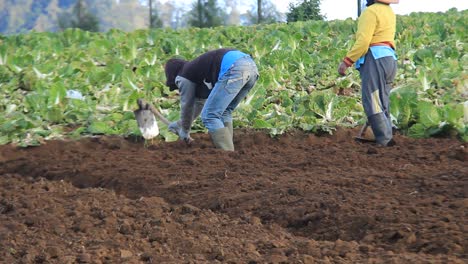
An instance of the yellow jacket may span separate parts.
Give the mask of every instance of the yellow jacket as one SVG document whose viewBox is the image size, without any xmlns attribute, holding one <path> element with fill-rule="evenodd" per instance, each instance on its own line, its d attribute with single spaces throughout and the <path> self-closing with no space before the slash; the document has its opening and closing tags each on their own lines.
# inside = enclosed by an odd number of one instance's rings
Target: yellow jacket
<svg viewBox="0 0 468 264">
<path fill-rule="evenodd" d="M 377 45 L 384 45 L 389 46 L 395 49 L 394 39 L 396 30 L 396 17 L 392 9 L 389 5 L 380 3 L 375 3 L 364 10 L 358 20 L 358 27 L 356 35 L 356 41 L 352 49 L 348 52 L 344 61 L 349 67 L 362 56 L 366 54 L 370 46 Z"/>
</svg>

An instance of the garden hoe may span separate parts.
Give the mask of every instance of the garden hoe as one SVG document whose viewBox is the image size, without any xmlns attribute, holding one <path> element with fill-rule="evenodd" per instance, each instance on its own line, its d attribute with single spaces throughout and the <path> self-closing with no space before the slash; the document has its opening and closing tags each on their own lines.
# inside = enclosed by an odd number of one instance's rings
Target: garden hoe
<svg viewBox="0 0 468 264">
<path fill-rule="evenodd" d="M 155 114 L 164 124 L 169 125 L 170 122 L 157 110 L 152 105 L 148 103 L 143 99 L 138 99 L 137 102 L 139 108 L 134 111 L 135 117 L 142 135 L 146 140 L 151 139 L 159 135 L 159 128 L 155 118 Z"/>
<path fill-rule="evenodd" d="M 355 139 L 357 142 L 368 143 L 375 143 L 376 141 L 372 139 L 368 139 L 364 137 L 365 133 L 367 130 L 369 126 L 369 124 L 367 121 L 362 127 L 357 137 L 355 137 Z"/>
<path fill-rule="evenodd" d="M 134 111 L 135 117 L 142 135 L 146 140 L 151 139 L 159 135 L 159 129 L 156 120 L 155 116 L 167 126 L 169 126 L 171 122 L 167 119 L 152 105 L 144 100 L 140 98 L 137 102 L 139 108 Z M 193 142 L 193 138 L 189 137 L 185 141 L 186 144 L 189 145 Z"/>
</svg>

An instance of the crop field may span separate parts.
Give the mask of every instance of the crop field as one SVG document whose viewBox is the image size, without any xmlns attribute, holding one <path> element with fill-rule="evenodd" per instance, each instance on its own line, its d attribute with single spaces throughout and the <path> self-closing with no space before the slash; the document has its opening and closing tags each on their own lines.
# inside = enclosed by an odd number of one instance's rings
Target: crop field
<svg viewBox="0 0 468 264">
<path fill-rule="evenodd" d="M 418 13 L 398 17 L 397 48 L 399 70 L 391 96 L 391 111 L 397 145 L 386 149 L 353 140 L 364 121 L 358 73 L 353 70 L 347 77 L 338 77 L 336 68 L 353 42 L 355 21 L 307 22 L 246 27 L 225 27 L 205 29 L 117 31 L 96 34 L 73 29 L 58 33 L 32 33 L 0 37 L 0 204 L 0 263 L 466 263 L 468 259 L 468 66 L 466 25 L 468 11 L 450 10 L 446 13 L 428 14 Z M 192 146 L 185 146 L 160 123 L 161 134 L 152 142 L 143 141 L 133 114 L 138 97 L 150 100 L 171 121 L 179 116 L 178 96 L 164 86 L 163 63 L 174 55 L 190 59 L 210 49 L 229 46 L 250 52 L 259 66 L 260 80 L 234 114 L 234 153 L 214 149 L 200 120 L 195 121 Z"/>
<path fill-rule="evenodd" d="M 78 141 L 51 141 L 38 147 L 23 149 L 6 146 L 0 147 L 0 262 L 9 263 L 467 263 L 468 187 L 468 145 L 453 139 L 413 139 L 397 135 L 398 147 L 380 148 L 354 142 L 351 137 L 358 131 L 338 130 L 333 136 L 316 136 L 302 132 L 288 133 L 274 139 L 262 132 L 236 130 L 235 142 L 237 150 L 231 154 L 212 148 L 207 134 L 195 134 L 196 143 L 189 149 L 181 142 L 162 143 L 146 148 L 139 142 L 118 137 L 85 138 Z"/>
</svg>

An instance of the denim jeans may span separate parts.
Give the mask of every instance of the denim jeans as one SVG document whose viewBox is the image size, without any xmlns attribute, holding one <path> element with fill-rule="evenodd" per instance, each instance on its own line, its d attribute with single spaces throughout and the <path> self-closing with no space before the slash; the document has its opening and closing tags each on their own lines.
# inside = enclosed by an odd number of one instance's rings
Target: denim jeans
<svg viewBox="0 0 468 264">
<path fill-rule="evenodd" d="M 210 133 L 224 127 L 224 123 L 232 122 L 232 112 L 245 97 L 255 84 L 259 76 L 257 67 L 254 61 L 249 57 L 244 57 L 237 60 L 223 76 L 218 80 L 206 101 L 206 102 L 201 114 L 201 118 L 203 123 Z"/>
</svg>

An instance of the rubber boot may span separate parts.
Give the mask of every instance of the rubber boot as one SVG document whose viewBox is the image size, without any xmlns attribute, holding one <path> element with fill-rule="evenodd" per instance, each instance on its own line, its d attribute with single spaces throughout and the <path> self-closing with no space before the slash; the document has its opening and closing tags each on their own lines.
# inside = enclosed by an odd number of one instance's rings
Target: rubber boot
<svg viewBox="0 0 468 264">
<path fill-rule="evenodd" d="M 389 124 L 388 118 L 387 118 L 383 112 L 368 117 L 368 120 L 373 132 L 375 139 L 377 143 L 383 146 L 387 146 L 394 145 L 394 141 L 392 139 L 392 128 Z"/>
<path fill-rule="evenodd" d="M 227 127 L 223 127 L 211 133 L 210 134 L 213 143 L 216 148 L 219 148 L 228 151 L 234 151 L 234 147 L 232 139 L 232 135 Z"/>
<path fill-rule="evenodd" d="M 224 125 L 229 131 L 229 132 L 231 136 L 231 140 L 233 141 L 233 123 L 231 122 L 225 122 Z"/>
</svg>

